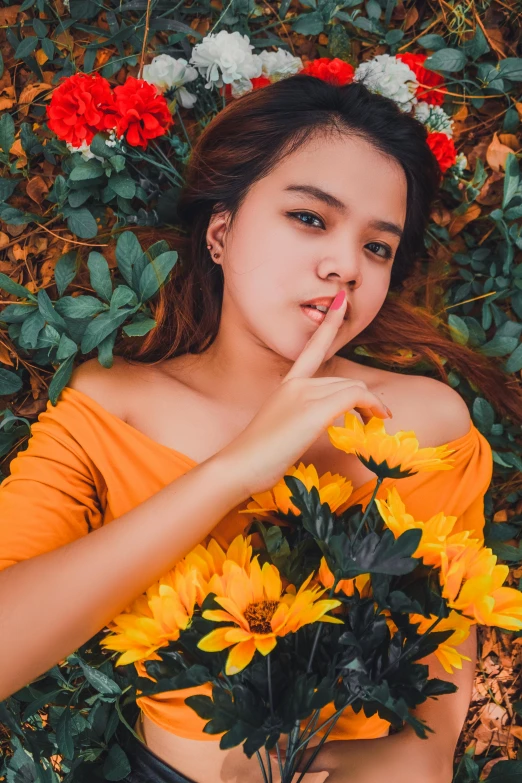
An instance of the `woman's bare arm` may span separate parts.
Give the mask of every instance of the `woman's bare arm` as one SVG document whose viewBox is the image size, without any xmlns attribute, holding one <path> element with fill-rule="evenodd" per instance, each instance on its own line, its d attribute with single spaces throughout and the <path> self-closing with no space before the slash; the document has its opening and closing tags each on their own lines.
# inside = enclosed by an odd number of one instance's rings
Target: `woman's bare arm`
<svg viewBox="0 0 522 783">
<path fill-rule="evenodd" d="M 57 549 L 15 564 L 0 572 L 0 702 L 16 692 L 73 652 L 92 637 L 208 535 L 221 518 L 244 499 L 244 490 L 237 479 L 237 469 L 228 463 L 226 456 L 219 453 L 195 467 L 125 514 L 85 536 Z"/>
</svg>

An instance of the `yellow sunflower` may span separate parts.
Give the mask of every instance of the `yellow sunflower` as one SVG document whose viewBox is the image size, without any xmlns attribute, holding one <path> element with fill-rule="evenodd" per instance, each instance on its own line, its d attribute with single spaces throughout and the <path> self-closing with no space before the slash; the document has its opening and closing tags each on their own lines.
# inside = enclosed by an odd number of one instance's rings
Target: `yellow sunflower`
<svg viewBox="0 0 522 783">
<path fill-rule="evenodd" d="M 278 637 L 295 632 L 304 625 L 320 621 L 342 624 L 341 620 L 324 614 L 340 605 L 340 600 L 315 600 L 326 591 L 317 587 L 306 589 L 314 573 L 309 575 L 296 593 L 289 591 L 282 595 L 282 582 L 277 567 L 267 562 L 260 568 L 257 555 L 251 562 L 250 574 L 240 567 L 231 563 L 229 573 L 224 581 L 224 592 L 216 596 L 216 601 L 223 609 L 203 611 L 203 618 L 218 622 L 229 622 L 233 625 L 220 627 L 203 637 L 198 644 L 199 648 L 207 652 L 217 652 L 231 647 L 226 663 L 225 674 L 230 675 L 239 672 L 250 663 L 256 650 L 265 656 L 274 649 Z"/>
<path fill-rule="evenodd" d="M 509 566 L 496 563 L 497 557 L 490 548 L 474 544 L 461 551 L 451 558 L 442 552 L 441 570 L 442 595 L 451 607 L 474 619 L 481 624 L 497 626 L 507 630 L 522 630 L 522 594 L 518 589 L 502 586 L 509 573 Z"/>
<path fill-rule="evenodd" d="M 370 574 L 364 573 L 353 578 L 341 580 L 337 584 L 335 592 L 336 593 L 342 590 L 347 596 L 353 596 L 355 585 L 362 597 L 367 597 L 370 593 L 371 582 L 370 581 Z M 330 589 L 334 583 L 334 576 L 327 564 L 326 559 L 322 556 L 317 576 L 320 582 L 325 588 Z"/>
<path fill-rule="evenodd" d="M 299 479 L 309 492 L 313 486 L 318 490 L 321 503 L 327 503 L 333 512 L 347 501 L 353 490 L 352 482 L 339 474 L 326 473 L 319 477 L 316 469 L 313 464 L 306 466 L 301 461 L 298 467 L 293 466 L 284 474 Z M 261 516 L 269 514 L 278 510 L 285 514 L 292 512 L 297 516 L 302 512 L 289 500 L 292 494 L 283 478 L 270 490 L 252 495 L 253 500 L 246 508 L 239 511 L 239 513 L 255 513 Z"/>
<path fill-rule="evenodd" d="M 239 533 L 225 551 L 213 537 L 206 546 L 199 544 L 192 550 L 176 565 L 176 569 L 184 573 L 194 568 L 199 574 L 199 582 L 197 588 L 197 602 L 200 607 L 203 603 L 205 598 L 211 592 L 217 592 L 222 589 L 221 582 L 225 565 L 229 561 L 237 564 L 249 573 L 251 559 L 252 555 L 251 536 L 245 537 Z"/>
<path fill-rule="evenodd" d="M 383 420 L 378 417 L 372 417 L 367 424 L 362 424 L 354 414 L 345 412 L 344 426 L 330 426 L 327 431 L 333 445 L 344 452 L 356 454 L 363 464 L 379 477 L 401 478 L 421 472 L 452 469 L 453 465 L 449 464 L 448 455 L 453 453 L 454 449 L 449 450 L 446 445 L 436 447 L 420 448 L 414 431 L 400 431 L 394 434 L 388 434 L 385 429 Z"/>
<path fill-rule="evenodd" d="M 192 619 L 195 605 L 199 579 L 198 573 L 194 568 L 183 574 L 174 570 L 147 589 L 146 593 L 138 597 L 126 610 L 111 621 L 108 626 L 111 633 L 101 640 L 100 644 L 107 649 L 123 652 L 116 662 L 117 666 L 145 660 L 159 660 L 155 653 L 157 649 L 179 638 L 180 632 L 188 627 Z"/>
<path fill-rule="evenodd" d="M 422 558 L 424 563 L 431 566 L 440 567 L 442 552 L 455 554 L 473 543 L 479 544 L 478 539 L 469 539 L 470 531 L 464 531 L 451 535 L 457 516 L 445 516 L 441 511 L 425 522 L 415 520 L 411 514 L 407 513 L 405 505 L 395 487 L 390 487 L 387 492 L 387 500 L 374 499 L 376 506 L 387 527 L 391 530 L 396 538 L 409 529 L 422 529 L 422 536 L 418 546 L 412 556 Z"/>
<path fill-rule="evenodd" d="M 461 669 L 463 660 L 471 661 L 471 659 L 461 653 L 455 648 L 467 639 L 474 621 L 464 617 L 457 612 L 452 610 L 447 618 L 441 619 L 434 629 L 434 631 L 441 631 L 453 629 L 454 633 L 438 646 L 434 653 L 447 673 L 453 674 L 453 667 Z M 437 616 L 432 614 L 429 619 L 420 614 L 411 613 L 410 618 L 411 622 L 420 624 L 416 632 L 423 634 L 435 620 Z"/>
</svg>

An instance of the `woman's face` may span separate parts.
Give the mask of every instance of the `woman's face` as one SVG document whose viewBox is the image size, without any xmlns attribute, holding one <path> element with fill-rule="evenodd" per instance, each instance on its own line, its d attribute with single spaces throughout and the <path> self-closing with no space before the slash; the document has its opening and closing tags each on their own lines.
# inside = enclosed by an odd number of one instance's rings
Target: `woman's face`
<svg viewBox="0 0 522 783">
<path fill-rule="evenodd" d="M 318 326 L 300 305 L 318 297 L 334 297 L 340 289 L 346 292 L 349 303 L 345 319 L 326 357 L 325 362 L 366 327 L 377 315 L 387 295 L 393 262 L 406 216 L 407 183 L 402 167 L 359 138 L 332 136 L 312 139 L 278 165 L 269 175 L 253 185 L 240 208 L 233 226 L 227 229 L 227 213 L 212 216 L 207 233 L 207 241 L 221 256 L 214 261 L 223 265 L 224 291 L 220 329 L 233 334 L 234 327 L 283 357 L 294 362 Z M 306 191 L 305 186 L 330 195 L 329 204 Z"/>
</svg>

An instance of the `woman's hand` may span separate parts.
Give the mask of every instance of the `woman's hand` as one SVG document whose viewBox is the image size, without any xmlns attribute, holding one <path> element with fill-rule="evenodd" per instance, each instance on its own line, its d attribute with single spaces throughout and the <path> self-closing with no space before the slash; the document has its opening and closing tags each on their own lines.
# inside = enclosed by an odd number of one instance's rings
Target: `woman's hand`
<svg viewBox="0 0 522 783">
<path fill-rule="evenodd" d="M 407 727 L 398 734 L 374 739 L 348 740 L 337 740 L 326 742 L 312 763 L 308 773 L 328 771 L 327 783 L 406 783 L 451 783 L 453 776 L 453 756 L 449 747 L 446 753 L 439 743 L 430 735 L 425 741 L 417 737 L 411 728 Z M 315 749 L 307 747 L 297 771 L 302 772 Z M 284 763 L 284 750 L 280 754 Z"/>
<path fill-rule="evenodd" d="M 279 386 L 268 398 L 244 430 L 217 455 L 227 459 L 244 490 L 245 497 L 271 489 L 294 463 L 343 412 L 357 410 L 365 421 L 373 416 L 388 417 L 390 413 L 379 397 L 369 391 L 363 381 L 334 377 L 312 377 L 321 365 L 343 321 L 346 305 L 346 297 L 339 309 L 330 309 Z"/>
</svg>

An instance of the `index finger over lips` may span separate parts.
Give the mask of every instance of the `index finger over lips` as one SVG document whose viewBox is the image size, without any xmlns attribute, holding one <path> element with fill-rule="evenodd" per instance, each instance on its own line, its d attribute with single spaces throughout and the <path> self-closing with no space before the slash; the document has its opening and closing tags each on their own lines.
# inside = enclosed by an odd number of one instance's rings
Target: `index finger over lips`
<svg viewBox="0 0 522 783">
<path fill-rule="evenodd" d="M 335 309 L 331 306 L 322 322 L 311 337 L 294 363 L 292 367 L 283 380 L 283 382 L 294 377 L 312 377 L 322 363 L 327 352 L 338 332 L 343 320 L 347 305 L 347 297 L 343 290 L 344 299 L 339 309 Z M 331 304 L 334 305 L 335 299 Z"/>
</svg>

